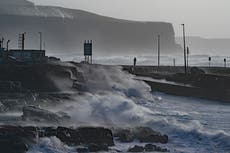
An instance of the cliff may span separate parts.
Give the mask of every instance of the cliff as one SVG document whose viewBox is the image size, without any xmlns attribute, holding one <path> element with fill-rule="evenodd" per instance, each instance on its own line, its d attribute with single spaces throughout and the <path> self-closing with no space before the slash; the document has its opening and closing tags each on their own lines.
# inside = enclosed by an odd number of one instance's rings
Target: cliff
<svg viewBox="0 0 230 153">
<path fill-rule="evenodd" d="M 11 40 L 11 48 L 17 48 L 17 39 L 18 33 L 27 32 L 26 48 L 39 48 L 39 37 L 38 32 L 43 32 L 46 44 L 46 49 L 51 53 L 55 53 L 64 54 L 73 53 L 81 55 L 83 51 L 83 43 L 85 39 L 90 39 L 94 41 L 94 46 L 95 54 L 106 53 L 106 54 L 129 53 L 138 54 L 149 53 L 153 53 L 153 48 L 157 48 L 156 38 L 158 34 L 161 34 L 162 49 L 164 53 L 173 53 L 180 50 L 180 46 L 175 43 L 175 36 L 173 27 L 171 23 L 157 22 L 143 22 L 123 20 L 102 16 L 80 10 L 76 10 L 49 6 L 36 6 L 29 3 L 29 6 L 25 1 L 24 5 L 16 5 L 8 4 L 0 5 L 0 33 Z"/>
</svg>

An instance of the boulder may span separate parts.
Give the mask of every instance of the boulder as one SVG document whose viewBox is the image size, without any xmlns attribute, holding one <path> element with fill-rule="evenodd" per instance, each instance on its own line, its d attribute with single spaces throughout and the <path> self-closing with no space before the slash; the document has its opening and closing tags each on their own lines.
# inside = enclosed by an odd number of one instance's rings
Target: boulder
<svg viewBox="0 0 230 153">
<path fill-rule="evenodd" d="M 41 129 L 40 127 L 39 137 L 50 137 L 57 136 L 57 128 L 53 127 L 42 127 Z"/>
<path fill-rule="evenodd" d="M 66 115 L 64 117 L 57 114 L 44 109 L 42 109 L 36 106 L 26 106 L 24 107 L 23 108 L 23 113 L 22 118 L 25 120 L 30 120 L 42 122 L 46 122 L 51 123 L 49 122 L 55 123 L 59 123 L 63 121 L 66 121 L 67 118 Z"/>
<path fill-rule="evenodd" d="M 55 136 L 61 140 L 64 143 L 68 145 L 72 145 L 76 146 L 81 145 L 85 146 L 87 149 L 81 148 L 77 148 L 78 152 L 87 152 L 87 150 L 91 151 L 91 152 L 100 151 L 108 151 L 108 146 L 113 146 L 114 144 L 112 131 L 108 129 L 100 127 L 83 127 L 75 129 L 71 128 L 61 127 L 56 128 L 52 127 L 47 127 L 39 128 L 31 126 L 24 127 L 16 126 L 1 126 L 0 129 L 0 152 L 9 153 L 23 153 L 27 151 L 29 146 L 30 146 L 37 142 L 38 138 L 41 137 L 51 137 Z"/>
<path fill-rule="evenodd" d="M 85 147 L 77 147 L 77 152 L 80 153 L 88 153 L 89 151 L 89 149 Z"/>
<path fill-rule="evenodd" d="M 58 127 L 56 131 L 56 135 L 51 135 L 54 134 L 55 134 L 55 130 L 47 129 L 51 131 L 49 134 L 51 136 L 55 136 L 61 140 L 63 142 L 67 144 L 82 145 L 94 144 L 98 145 L 102 145 L 113 146 L 114 144 L 112 131 L 108 129 L 99 127 L 83 127 L 75 129 L 68 128 L 64 127 Z"/>
<path fill-rule="evenodd" d="M 151 143 L 167 143 L 168 141 L 168 137 L 167 135 L 163 135 L 160 133 L 155 131 L 150 128 L 146 127 L 139 127 L 135 128 L 129 129 L 124 129 L 116 130 L 115 133 L 115 137 L 118 137 L 118 140 L 122 142 L 131 142 L 135 140 L 136 139 L 140 141 L 140 142 Z"/>
<path fill-rule="evenodd" d="M 146 144 L 144 147 L 136 145 L 135 146 L 128 149 L 128 152 L 168 152 L 170 151 L 165 148 L 162 148 L 152 144 Z"/>
<path fill-rule="evenodd" d="M 151 144 L 146 144 L 144 148 L 145 152 L 155 152 L 153 151 L 162 152 L 169 152 L 169 150 L 165 148 L 162 148 L 158 146 Z"/>
<path fill-rule="evenodd" d="M 118 131 L 117 132 L 115 137 L 118 137 L 118 140 L 121 142 L 130 143 L 128 142 L 133 142 L 134 140 L 134 136 L 132 132 L 130 130 L 126 129 L 122 129 Z"/>
<path fill-rule="evenodd" d="M 29 146 L 36 142 L 38 136 L 38 132 L 37 128 L 33 127 L 25 127 L 7 126 L 1 126 L 0 129 L 0 144 L 1 152 L 8 153 L 25 153 L 28 149 Z"/>
<path fill-rule="evenodd" d="M 77 130 L 69 128 L 63 127 L 58 127 L 57 129 L 57 133 L 56 137 L 60 139 L 63 142 L 69 145 L 75 144 L 73 145 L 79 145 L 80 143 L 80 139 L 79 132 Z"/>
<path fill-rule="evenodd" d="M 134 130 L 135 132 L 135 137 L 141 142 L 145 142 L 160 143 L 167 143 L 168 141 L 168 136 L 166 135 L 161 135 L 161 133 L 155 131 L 150 128 L 146 127 L 139 127 Z"/>
<path fill-rule="evenodd" d="M 0 149 L 2 153 L 26 153 L 24 152 L 28 151 L 28 145 L 20 140 L 18 139 L 8 138 L 4 139 L 6 140 L 0 139 Z"/>
<path fill-rule="evenodd" d="M 128 152 L 144 152 L 144 147 L 136 145 L 135 146 L 129 149 L 128 148 Z"/>
<path fill-rule="evenodd" d="M 156 151 L 157 146 L 152 144 L 146 144 L 144 148 L 146 152 L 151 152 Z"/>
<path fill-rule="evenodd" d="M 105 144 L 109 146 L 113 146 L 114 144 L 112 131 L 108 129 L 104 128 L 96 127 L 98 128 L 90 127 L 86 127 L 82 128 L 79 128 L 77 129 L 79 134 L 80 142 L 83 144 L 99 144 L 97 145 Z"/>
<path fill-rule="evenodd" d="M 107 145 L 103 144 L 92 144 L 94 143 L 90 144 L 89 143 L 88 148 L 89 152 L 95 152 L 104 151 L 108 151 L 109 150 Z"/>
</svg>

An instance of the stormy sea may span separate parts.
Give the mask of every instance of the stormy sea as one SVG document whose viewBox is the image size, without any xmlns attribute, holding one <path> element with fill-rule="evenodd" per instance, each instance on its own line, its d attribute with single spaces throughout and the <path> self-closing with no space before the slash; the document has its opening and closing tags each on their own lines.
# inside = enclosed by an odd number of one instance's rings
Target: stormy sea
<svg viewBox="0 0 230 153">
<path fill-rule="evenodd" d="M 135 79 L 135 77 L 127 72 L 124 72 L 120 66 L 110 66 L 81 64 L 63 63 L 63 65 L 74 67 L 81 74 L 79 80 L 84 80 L 83 83 L 79 83 L 80 89 L 74 90 L 68 87 L 69 82 L 65 80 L 57 78 L 52 78 L 60 89 L 62 91 L 55 94 L 64 96 L 60 98 L 59 96 L 52 98 L 46 97 L 38 99 L 39 93 L 33 93 L 32 98 L 22 97 L 23 100 L 17 100 L 17 108 L 13 109 L 8 109 L 3 105 L 7 103 L 2 100 L 1 105 L 0 123 L 3 125 L 44 126 L 86 127 L 106 127 L 112 129 L 120 128 L 147 127 L 160 132 L 168 136 L 168 143 L 164 144 L 158 143 L 153 143 L 159 146 L 167 149 L 166 152 L 179 153 L 225 153 L 230 152 L 230 104 L 222 102 L 199 99 L 198 98 L 174 96 L 158 92 L 151 92 L 151 88 L 144 82 Z M 30 147 L 27 153 L 73 153 L 77 152 L 76 146 L 63 143 L 60 139 L 55 137 L 43 137 L 38 139 L 37 142 Z M 45 118 L 39 115 L 33 118 L 28 115 L 26 120 L 22 120 L 20 116 L 25 115 L 21 109 L 23 106 L 34 105 L 48 112 L 57 114 L 67 116 L 62 122 L 53 123 L 53 118 Z M 147 145 L 137 140 L 130 142 L 123 143 L 114 137 L 115 145 L 110 147 L 108 152 L 126 152 L 131 147 L 136 145 L 143 146 Z M 73 73 L 70 77 L 75 77 Z M 7 101 L 12 103 L 12 99 Z M 9 107 L 16 107 L 14 105 Z"/>
</svg>

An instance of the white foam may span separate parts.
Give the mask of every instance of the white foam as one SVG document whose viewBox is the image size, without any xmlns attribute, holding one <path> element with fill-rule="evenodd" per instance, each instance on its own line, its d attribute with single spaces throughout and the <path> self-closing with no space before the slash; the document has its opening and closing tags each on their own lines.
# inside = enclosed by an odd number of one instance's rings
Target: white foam
<svg viewBox="0 0 230 153">
<path fill-rule="evenodd" d="M 27 152 L 28 153 L 77 153 L 76 148 L 74 147 L 70 147 L 66 145 L 63 144 L 59 139 L 55 137 L 50 137 L 52 138 L 44 138 L 40 139 L 37 145 L 36 145 Z"/>
<path fill-rule="evenodd" d="M 189 98 L 182 98 L 168 97 L 164 94 L 154 96 L 149 93 L 150 89 L 148 85 L 140 81 L 134 80 L 133 76 L 122 71 L 120 67 L 95 66 L 83 65 L 80 69 L 87 81 L 86 85 L 90 91 L 72 98 L 75 99 L 74 100 L 56 108 L 68 113 L 72 118 L 71 124 L 76 126 L 83 125 L 111 126 L 115 127 L 130 126 L 149 126 L 168 135 L 169 135 L 169 144 L 166 146 L 173 152 L 179 152 L 194 153 L 198 152 L 207 153 L 223 153 L 230 150 L 230 136 L 228 132 L 219 129 L 218 126 L 207 125 L 206 127 L 203 121 L 209 122 L 216 117 L 206 116 L 214 112 L 217 118 L 220 114 L 214 109 L 217 105 L 222 109 L 218 104 L 212 104 L 208 102 Z M 50 146 L 56 148 L 61 151 L 64 149 L 71 149 L 52 138 L 43 140 L 44 141 L 48 141 L 46 148 Z M 227 116 L 228 111 L 224 110 Z M 34 149 L 39 151 L 39 147 Z M 200 115 L 204 115 L 205 119 Z M 54 140 L 57 143 L 53 143 Z M 60 144 L 57 146 L 54 144 Z M 215 129 L 210 129 L 212 127 Z M 124 146 L 120 144 L 121 147 Z"/>
</svg>

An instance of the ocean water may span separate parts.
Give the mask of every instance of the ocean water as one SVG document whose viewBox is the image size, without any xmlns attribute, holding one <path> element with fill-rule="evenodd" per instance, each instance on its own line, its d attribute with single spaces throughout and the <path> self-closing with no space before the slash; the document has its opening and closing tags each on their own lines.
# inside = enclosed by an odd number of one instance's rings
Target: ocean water
<svg viewBox="0 0 230 153">
<path fill-rule="evenodd" d="M 168 134 L 171 139 L 169 144 L 170 148 L 176 152 L 200 152 L 209 153 L 230 152 L 230 120 L 228 120 L 230 113 L 230 104 L 216 101 L 209 101 L 195 98 L 187 97 L 179 97 L 165 94 L 161 93 L 152 93 L 160 98 L 159 102 L 153 106 L 150 104 L 149 108 L 154 112 L 158 112 L 153 116 L 158 118 L 159 122 L 151 124 L 150 125 L 156 129 L 163 131 Z"/>
<path fill-rule="evenodd" d="M 77 69 L 82 72 L 87 81 L 86 85 L 90 91 L 72 98 L 74 100 L 66 102 L 66 103 L 55 108 L 56 112 L 60 110 L 69 114 L 72 119 L 70 125 L 83 125 L 115 127 L 149 126 L 151 128 L 169 136 L 169 143 L 162 146 L 169 149 L 173 153 L 230 153 L 230 103 L 225 103 L 217 101 L 211 101 L 188 97 L 181 97 L 169 95 L 162 93 L 151 93 L 148 85 L 141 81 L 134 80 L 134 76 L 122 71 L 121 67 L 115 66 L 100 66 L 92 67 L 87 64 Z M 28 153 L 76 153 L 76 147 L 65 146 L 57 137 L 39 139 L 39 143 L 29 150 Z M 138 142 L 128 143 L 120 143 L 116 141 L 116 146 L 110 149 L 117 149 L 126 152 L 130 146 L 137 144 L 140 145 L 145 145 Z"/>
<path fill-rule="evenodd" d="M 155 67 L 158 63 L 158 58 L 156 54 L 157 53 L 153 54 L 149 54 L 143 55 L 138 54 L 128 55 L 115 55 L 111 56 L 95 55 L 93 57 L 93 63 L 111 65 L 132 65 L 134 57 L 138 58 L 137 59 L 137 65 L 155 65 Z M 189 62 L 189 66 L 199 66 L 208 67 L 209 65 L 209 57 L 211 57 L 211 59 L 210 66 L 217 67 L 223 67 L 225 66 L 224 59 L 226 59 L 226 63 L 227 67 L 230 67 L 230 56 L 228 55 L 221 55 L 197 54 L 190 54 L 188 62 Z M 173 66 L 174 64 L 174 58 L 175 60 L 175 65 L 178 66 L 184 65 L 184 58 L 183 53 L 182 51 L 181 55 L 161 55 L 160 60 L 161 65 L 166 66 Z M 70 61 L 75 61 L 79 62 L 84 61 L 84 56 L 82 55 L 77 54 L 73 53 L 68 53 L 70 54 L 61 55 L 59 54 L 55 55 L 59 57 L 63 60 Z"/>
</svg>

